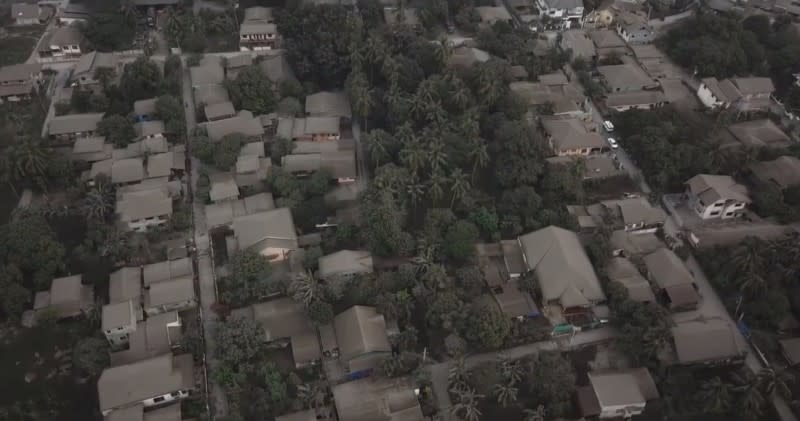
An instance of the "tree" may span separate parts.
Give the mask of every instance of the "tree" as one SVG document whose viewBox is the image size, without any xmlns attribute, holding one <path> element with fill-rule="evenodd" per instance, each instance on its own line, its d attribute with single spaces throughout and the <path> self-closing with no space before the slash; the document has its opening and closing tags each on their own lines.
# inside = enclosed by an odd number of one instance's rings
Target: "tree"
<svg viewBox="0 0 800 421">
<path fill-rule="evenodd" d="M 118 115 L 112 115 L 103 118 L 98 125 L 98 133 L 103 136 L 118 148 L 123 148 L 133 141 L 136 136 L 136 133 L 130 120 L 124 116 Z"/>
<path fill-rule="evenodd" d="M 110 12 L 93 13 L 87 23 L 81 27 L 82 32 L 91 45 L 99 51 L 115 51 L 126 50 L 132 46 L 135 34 L 135 17 L 121 14 L 117 11 Z"/>
<path fill-rule="evenodd" d="M 320 326 L 328 324 L 332 322 L 334 317 L 334 313 L 333 306 L 329 303 L 318 299 L 313 301 L 307 306 L 306 311 L 312 323 L 316 326 Z"/>
<path fill-rule="evenodd" d="M 156 112 L 159 118 L 164 121 L 166 131 L 174 135 L 178 139 L 184 139 L 186 128 L 186 123 L 183 105 L 178 97 L 170 95 L 161 95 L 156 101 Z"/>
<path fill-rule="evenodd" d="M 239 71 L 235 79 L 227 83 L 227 87 L 232 101 L 237 109 L 243 109 L 248 110 L 256 114 L 267 114 L 271 112 L 275 109 L 276 101 L 272 83 L 259 65 L 252 65 L 240 71 Z"/>
<path fill-rule="evenodd" d="M 110 183 L 107 184 L 101 181 L 100 183 L 95 182 L 95 187 L 90 190 L 85 197 L 82 205 L 83 211 L 88 219 L 100 222 L 105 222 L 108 216 L 113 212 L 115 204 L 114 190 Z"/>
<path fill-rule="evenodd" d="M 233 133 L 226 135 L 214 145 L 213 165 L 218 169 L 223 171 L 227 171 L 234 167 L 238 159 L 241 149 L 247 140 L 245 136 L 240 133 Z"/>
<path fill-rule="evenodd" d="M 20 278 L 33 279 L 32 287 L 36 290 L 44 290 L 49 288 L 52 280 L 58 272 L 64 270 L 65 266 L 64 260 L 66 252 L 63 246 L 58 241 L 55 234 L 43 216 L 28 212 L 22 210 L 10 222 L 0 228 L 0 261 L 5 262 L 7 270 L 23 274 Z"/>
<path fill-rule="evenodd" d="M 494 393 L 496 397 L 498 403 L 503 407 L 508 407 L 517 401 L 518 392 L 518 388 L 515 387 L 513 382 L 504 382 L 502 383 L 498 383 L 493 386 Z"/>
<path fill-rule="evenodd" d="M 794 381 L 794 376 L 787 370 L 783 370 L 779 371 L 772 367 L 767 367 L 762 369 L 756 374 L 756 379 L 758 386 L 761 391 L 763 396 L 773 399 L 777 396 L 789 399 L 792 395 L 790 386 Z"/>
<path fill-rule="evenodd" d="M 321 290 L 321 286 L 319 282 L 311 272 L 308 271 L 292 280 L 289 286 L 289 292 L 294 300 L 298 302 L 303 303 L 305 307 L 310 307 L 313 302 L 320 300 Z"/>
<path fill-rule="evenodd" d="M 266 257 L 254 251 L 248 249 L 239 251 L 231 257 L 231 275 L 222 282 L 222 298 L 226 303 L 236 306 L 240 306 L 252 302 L 279 290 L 281 286 L 277 279 L 272 273 L 270 264 Z"/>
<path fill-rule="evenodd" d="M 41 179 L 47 174 L 48 165 L 52 162 L 50 152 L 42 146 L 40 142 L 34 140 L 26 139 L 11 146 L 7 151 L 7 165 L 11 170 L 11 179 L 20 181 L 24 180 Z"/>
<path fill-rule="evenodd" d="M 544 405 L 539 404 L 535 410 L 529 409 L 524 409 L 523 412 L 525 416 L 524 421 L 546 421 L 545 417 L 547 412 Z"/>
<path fill-rule="evenodd" d="M 89 337 L 80 339 L 73 348 L 72 357 L 73 366 L 81 373 L 92 378 L 99 376 L 103 370 L 110 365 L 110 357 L 108 341 L 103 338 L 93 337 Z"/>
<path fill-rule="evenodd" d="M 120 89 L 126 100 L 130 103 L 137 100 L 155 97 L 161 93 L 162 83 L 162 75 L 157 65 L 146 57 L 139 57 L 133 62 L 125 65 L 120 81 Z"/>
<path fill-rule="evenodd" d="M 379 256 L 394 256 L 408 253 L 412 248 L 410 235 L 403 231 L 404 209 L 398 206 L 386 191 L 370 188 L 361 197 L 362 213 L 365 217 L 363 224 L 363 234 L 372 253 Z"/>
<path fill-rule="evenodd" d="M 565 416 L 571 409 L 571 401 L 574 388 L 574 373 L 570 362 L 563 358 L 559 352 L 553 351 L 544 351 L 531 358 L 529 362 L 527 385 L 534 402 L 546 402 L 553 417 Z"/>
<path fill-rule="evenodd" d="M 262 355 L 265 351 L 264 336 L 264 332 L 260 325 L 251 319 L 240 317 L 232 317 L 219 324 L 213 333 L 217 348 L 216 357 L 221 361 L 234 367 L 249 362 Z"/>
<path fill-rule="evenodd" d="M 13 277 L 6 268 L 0 268 L 0 290 L 4 291 L 0 299 L 0 310 L 9 320 L 18 320 L 23 311 L 27 308 L 30 301 L 31 292 L 19 283 L 19 279 L 13 279 Z"/>
<path fill-rule="evenodd" d="M 479 421 L 482 414 L 478 407 L 479 400 L 483 398 L 483 396 L 476 393 L 472 388 L 465 388 L 467 389 L 456 390 L 457 401 L 452 408 L 452 413 L 464 421 Z"/>
<path fill-rule="evenodd" d="M 511 327 L 511 323 L 508 317 L 493 306 L 473 305 L 470 310 L 468 317 L 461 329 L 465 338 L 475 346 L 487 350 L 498 349 L 503 346 L 510 333 Z"/>
<path fill-rule="evenodd" d="M 475 244 L 478 240 L 480 236 L 478 228 L 470 222 L 465 220 L 460 220 L 448 228 L 444 243 L 445 245 L 445 252 L 447 256 L 457 262 L 464 262 L 474 255 L 475 251 Z"/>
<path fill-rule="evenodd" d="M 730 410 L 733 399 L 734 390 L 732 385 L 722 380 L 717 375 L 701 385 L 701 392 L 698 398 L 703 403 L 705 411 L 713 413 L 724 414 Z"/>
<path fill-rule="evenodd" d="M 95 69 L 94 75 L 94 79 L 99 80 L 104 91 L 107 91 L 112 81 L 116 75 L 116 70 L 112 67 L 99 67 Z"/>
</svg>

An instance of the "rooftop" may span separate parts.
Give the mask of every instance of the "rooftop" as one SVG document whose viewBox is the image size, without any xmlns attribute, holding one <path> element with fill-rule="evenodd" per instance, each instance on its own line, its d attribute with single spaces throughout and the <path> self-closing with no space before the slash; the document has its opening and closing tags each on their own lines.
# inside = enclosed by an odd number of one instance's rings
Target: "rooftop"
<svg viewBox="0 0 800 421">
<path fill-rule="evenodd" d="M 785 147 L 792 143 L 789 137 L 774 123 L 769 119 L 762 119 L 758 120 L 747 121 L 733 124 L 728 126 L 728 130 L 735 140 L 747 147 Z"/>
<path fill-rule="evenodd" d="M 26 81 L 30 80 L 32 75 L 38 74 L 42 69 L 42 65 L 38 63 L 33 63 L 31 64 L 17 64 L 0 67 L 0 83 L 4 83 L 20 81 Z"/>
<path fill-rule="evenodd" d="M 363 355 L 375 353 L 389 353 L 391 349 L 386 331 L 386 322 L 383 315 L 377 313 L 375 307 L 361 306 L 354 306 L 335 316 L 334 325 L 340 352 L 340 357 L 344 362 Z"/>
<path fill-rule="evenodd" d="M 647 87 L 657 86 L 657 82 L 654 82 L 639 66 L 632 64 L 621 64 L 617 65 L 612 65 L 598 66 L 597 70 L 602 76 L 609 88 L 610 92 L 629 91 L 636 91 L 641 90 Z"/>
<path fill-rule="evenodd" d="M 213 142 L 219 142 L 224 136 L 236 133 L 239 133 L 247 137 L 260 137 L 265 133 L 259 117 L 254 117 L 251 112 L 244 110 L 233 117 L 209 122 L 205 126 L 210 140 Z"/>
<path fill-rule="evenodd" d="M 96 130 L 98 124 L 103 118 L 104 113 L 88 113 L 84 114 L 72 114 L 53 117 L 50 121 L 48 127 L 48 134 L 53 135 L 70 134 L 82 132 L 91 132 Z"/>
<path fill-rule="evenodd" d="M 144 304 L 145 308 L 149 308 L 195 300 L 195 293 L 193 280 L 191 276 L 187 276 L 151 284 L 145 292 L 144 299 Z"/>
<path fill-rule="evenodd" d="M 424 419 L 420 406 L 412 385 L 402 379 L 389 379 L 375 376 L 343 383 L 331 387 L 334 401 L 340 421 L 375 421 L 379 420 L 394 421 L 420 421 Z"/>
<path fill-rule="evenodd" d="M 179 259 L 167 261 L 163 261 L 142 266 L 142 276 L 145 286 L 178 278 L 191 277 L 193 272 L 191 259 L 187 257 Z"/>
<path fill-rule="evenodd" d="M 179 356 L 167 355 L 152 358 L 134 363 L 105 369 L 98 380 L 99 407 L 102 412 L 129 405 L 136 404 L 147 399 L 182 390 L 194 389 L 193 360 L 191 354 L 184 354 Z"/>
<path fill-rule="evenodd" d="M 315 117 L 340 117 L 351 118 L 351 107 L 349 99 L 347 95 L 344 91 L 338 91 L 334 92 L 328 91 L 323 91 L 310 95 L 306 96 L 305 103 L 305 111 L 307 115 Z"/>
<path fill-rule="evenodd" d="M 800 185 L 800 159 L 786 154 L 771 161 L 762 161 L 751 163 L 749 169 L 753 176 L 765 183 L 771 183 L 782 189 Z"/>
<path fill-rule="evenodd" d="M 227 173 L 222 173 L 214 174 L 208 178 L 210 178 L 210 187 L 209 194 L 211 202 L 216 202 L 228 200 L 234 200 L 238 198 L 240 194 L 239 190 L 232 173 Z"/>
<path fill-rule="evenodd" d="M 371 253 L 369 251 L 351 250 L 342 250 L 323 256 L 319 260 L 319 276 L 324 279 L 330 277 L 341 275 L 347 275 L 361 273 L 371 273 L 373 270 L 373 262 Z"/>
<path fill-rule="evenodd" d="M 253 214 L 237 217 L 233 220 L 233 228 L 240 249 L 255 247 L 262 249 L 273 247 L 285 249 L 298 249 L 297 236 L 290 208 L 279 208 Z"/>
<path fill-rule="evenodd" d="M 687 187 L 691 193 L 702 200 L 704 204 L 709 205 L 721 200 L 730 201 L 728 200 L 747 203 L 751 202 L 746 187 L 736 182 L 732 177 L 724 175 L 716 175 L 700 174 L 693 177 L 686 182 Z"/>
<path fill-rule="evenodd" d="M 739 358 L 746 354 L 746 350 L 737 337 L 734 326 L 727 321 L 720 319 L 709 319 L 702 321 L 693 321 L 683 322 L 672 328 L 672 332 L 679 363 L 685 364 L 711 362 Z"/>
</svg>

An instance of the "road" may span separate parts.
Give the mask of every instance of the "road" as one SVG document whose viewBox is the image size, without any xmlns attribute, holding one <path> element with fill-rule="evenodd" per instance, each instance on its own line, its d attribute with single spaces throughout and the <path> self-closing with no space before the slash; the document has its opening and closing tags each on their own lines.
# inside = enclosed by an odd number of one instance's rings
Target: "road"
<svg viewBox="0 0 800 421">
<path fill-rule="evenodd" d="M 366 160 L 365 147 L 361 138 L 361 130 L 360 125 L 357 120 L 353 120 L 352 125 L 352 134 L 356 147 L 357 169 L 357 173 L 359 177 L 359 182 L 362 182 L 366 184 L 369 182 L 369 174 L 367 169 Z"/>
<path fill-rule="evenodd" d="M 465 367 L 469 369 L 486 362 L 496 361 L 501 354 L 511 360 L 516 360 L 544 351 L 566 351 L 593 344 L 609 341 L 617 336 L 617 332 L 609 327 L 596 329 L 576 333 L 571 339 L 566 337 L 562 340 L 549 340 L 527 344 L 500 351 L 472 355 L 465 358 Z M 430 365 L 426 367 L 429 373 L 441 421 L 455 420 L 451 413 L 452 403 L 449 396 L 448 375 L 453 363 L 452 359 L 444 362 Z"/>
</svg>

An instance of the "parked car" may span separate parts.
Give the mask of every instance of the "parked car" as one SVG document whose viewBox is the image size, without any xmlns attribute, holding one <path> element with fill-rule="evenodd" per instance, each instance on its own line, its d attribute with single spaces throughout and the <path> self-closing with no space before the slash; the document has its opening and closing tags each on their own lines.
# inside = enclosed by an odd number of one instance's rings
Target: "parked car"
<svg viewBox="0 0 800 421">
<path fill-rule="evenodd" d="M 617 149 L 619 146 L 616 140 L 612 138 L 608 138 L 607 140 L 612 149 Z"/>
<path fill-rule="evenodd" d="M 606 131 L 611 132 L 615 131 L 614 130 L 614 126 L 611 121 L 605 120 L 603 123 L 603 127 L 604 127 Z"/>
</svg>

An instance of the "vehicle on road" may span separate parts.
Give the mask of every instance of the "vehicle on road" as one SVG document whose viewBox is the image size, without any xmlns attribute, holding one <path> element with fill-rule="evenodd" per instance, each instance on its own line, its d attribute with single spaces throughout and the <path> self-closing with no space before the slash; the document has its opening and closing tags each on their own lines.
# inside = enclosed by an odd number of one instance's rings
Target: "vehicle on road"
<svg viewBox="0 0 800 421">
<path fill-rule="evenodd" d="M 606 119 L 603 123 L 603 127 L 604 127 L 606 131 L 611 132 L 615 131 L 614 130 L 614 126 L 611 121 L 607 120 Z"/>
<path fill-rule="evenodd" d="M 612 149 L 617 149 L 619 146 L 616 140 L 612 138 L 608 138 L 607 140 Z"/>
</svg>

